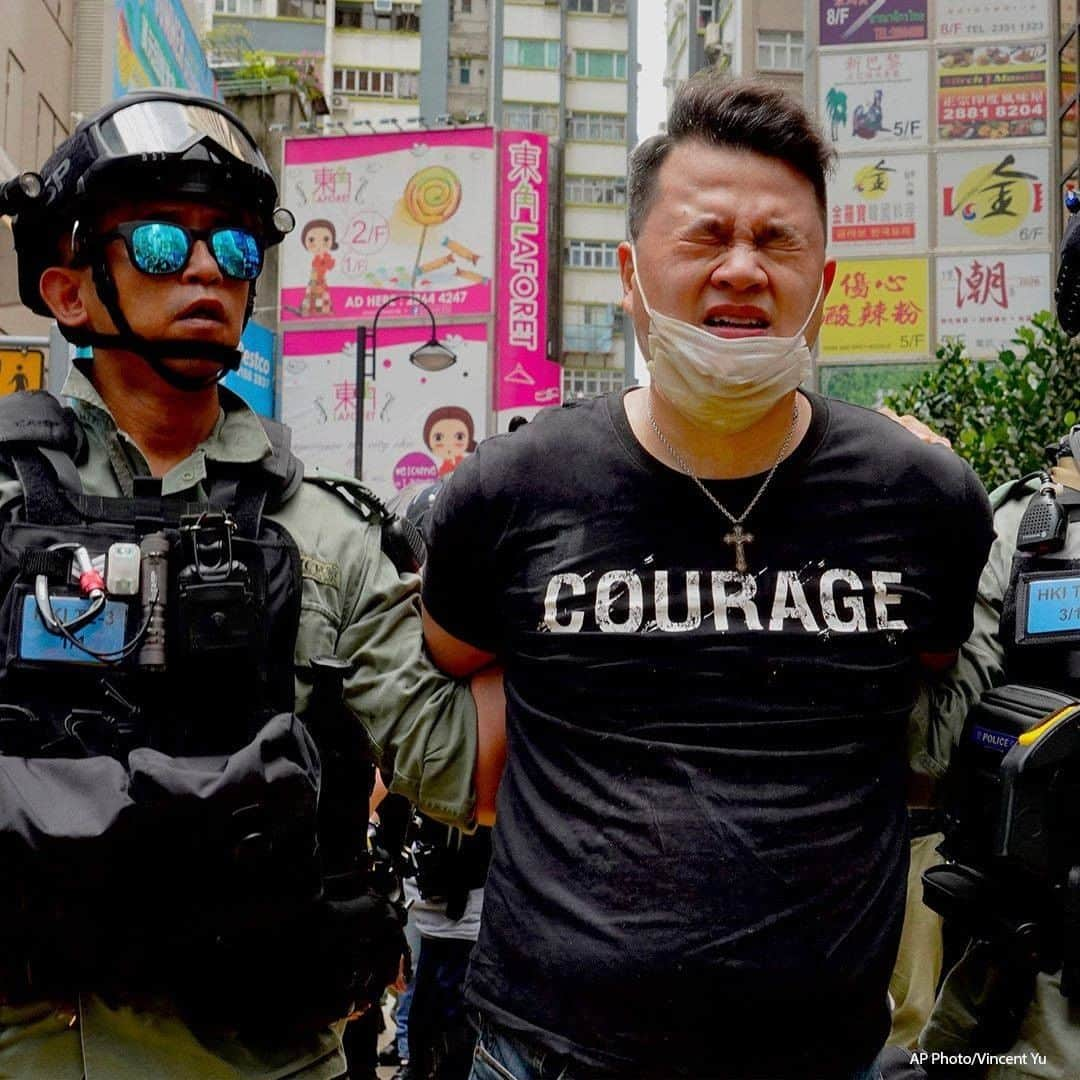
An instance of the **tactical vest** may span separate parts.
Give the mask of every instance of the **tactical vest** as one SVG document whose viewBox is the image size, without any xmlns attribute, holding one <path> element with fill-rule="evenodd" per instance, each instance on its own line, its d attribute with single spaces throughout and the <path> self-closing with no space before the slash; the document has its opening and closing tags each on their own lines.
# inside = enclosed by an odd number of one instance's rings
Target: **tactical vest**
<svg viewBox="0 0 1080 1080">
<path fill-rule="evenodd" d="M 309 728 L 294 716 L 294 652 L 300 613 L 300 558 L 293 538 L 265 515 L 296 492 L 303 470 L 288 448 L 288 429 L 264 420 L 274 453 L 255 465 L 208 464 L 207 502 L 192 504 L 161 496 L 159 481 L 139 479 L 133 499 L 85 495 L 76 469 L 86 439 L 71 412 L 46 393 L 21 393 L 0 401 L 0 456 L 23 488 L 0 527 L 0 855 L 7 870 L 0 884 L 0 992 L 31 997 L 79 988 L 175 991 L 208 1017 L 234 1026 L 318 1022 L 338 1017 L 385 976 L 400 935 L 400 913 L 349 876 L 350 888 L 328 896 L 318 823 L 336 810 L 324 799 L 321 749 Z M 363 771 L 355 779 L 363 801 Z"/>
<path fill-rule="evenodd" d="M 1056 500 L 1059 510 L 1038 493 L 1032 496 L 1020 525 L 1020 534 L 1046 528 L 1046 519 L 1061 512 L 1068 522 L 1063 544 L 1059 550 L 1041 554 L 1018 549 L 1014 555 L 1000 623 L 1000 638 L 1005 651 L 1007 682 L 1035 685 L 1080 698 L 1080 492 L 1065 487 Z"/>
</svg>

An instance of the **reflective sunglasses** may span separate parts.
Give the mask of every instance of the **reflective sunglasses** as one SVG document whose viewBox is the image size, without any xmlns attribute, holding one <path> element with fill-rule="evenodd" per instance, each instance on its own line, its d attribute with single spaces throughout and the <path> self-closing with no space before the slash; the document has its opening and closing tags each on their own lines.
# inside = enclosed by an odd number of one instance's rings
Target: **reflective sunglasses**
<svg viewBox="0 0 1080 1080">
<path fill-rule="evenodd" d="M 188 264 L 195 241 L 204 240 L 223 274 L 231 279 L 251 281 L 258 277 L 263 264 L 263 248 L 258 238 L 248 230 L 233 226 L 221 226 L 205 230 L 191 229 L 173 222 L 157 221 L 135 221 L 117 225 L 114 230 L 102 235 L 101 240 L 122 239 L 132 263 L 141 272 L 152 275 L 176 274 Z"/>
</svg>

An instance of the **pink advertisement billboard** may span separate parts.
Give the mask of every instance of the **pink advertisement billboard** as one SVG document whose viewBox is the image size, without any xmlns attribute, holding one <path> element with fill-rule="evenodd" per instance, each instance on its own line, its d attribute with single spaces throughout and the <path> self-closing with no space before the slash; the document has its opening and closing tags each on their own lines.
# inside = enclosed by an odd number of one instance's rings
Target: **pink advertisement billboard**
<svg viewBox="0 0 1080 1080">
<path fill-rule="evenodd" d="M 418 294 L 439 317 L 491 312 L 494 259 L 494 132 L 488 127 L 389 134 L 292 138 L 284 143 L 283 196 L 298 220 L 296 230 L 283 241 L 280 269 L 280 304 L 282 321 L 355 320 L 371 315 L 391 296 L 405 292 Z"/>
<path fill-rule="evenodd" d="M 499 201 L 498 292 L 496 310 L 496 371 L 495 408 L 497 412 L 560 404 L 561 395 L 560 366 L 547 358 L 547 289 L 548 137 L 533 131 L 503 131 L 499 139 Z"/>
<path fill-rule="evenodd" d="M 294 449 L 308 467 L 353 475 L 357 430 L 362 432 L 362 478 L 383 495 L 416 483 L 430 483 L 454 469 L 488 433 L 488 398 L 489 373 L 486 325 L 469 323 L 440 327 L 439 340 L 456 354 L 456 361 L 444 371 L 428 372 L 410 362 L 408 355 L 431 338 L 427 324 L 379 326 L 376 337 L 368 330 L 362 420 L 358 425 L 358 373 L 355 329 L 287 329 L 282 336 L 283 379 L 282 420 L 292 428 Z"/>
</svg>

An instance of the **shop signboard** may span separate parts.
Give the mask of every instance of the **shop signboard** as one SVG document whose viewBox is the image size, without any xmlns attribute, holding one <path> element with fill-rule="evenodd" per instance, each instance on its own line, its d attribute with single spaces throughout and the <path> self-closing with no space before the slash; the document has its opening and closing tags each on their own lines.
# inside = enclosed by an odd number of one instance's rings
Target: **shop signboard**
<svg viewBox="0 0 1080 1080">
<path fill-rule="evenodd" d="M 928 258 L 870 260 L 838 259 L 835 280 L 825 301 L 820 339 L 821 357 L 924 356 L 929 350 L 928 325 Z"/>
<path fill-rule="evenodd" d="M 829 220 L 828 227 L 828 247 L 831 254 L 877 254 L 883 251 L 920 252 L 928 249 L 929 198 L 928 193 L 928 161 L 925 154 L 886 154 L 870 156 L 846 156 L 839 159 L 828 189 Z"/>
<path fill-rule="evenodd" d="M 872 153 L 924 145 L 927 141 L 929 60 L 926 50 L 879 50 L 846 53 L 822 52 L 819 57 L 819 111 L 830 138 L 839 151 Z"/>
</svg>

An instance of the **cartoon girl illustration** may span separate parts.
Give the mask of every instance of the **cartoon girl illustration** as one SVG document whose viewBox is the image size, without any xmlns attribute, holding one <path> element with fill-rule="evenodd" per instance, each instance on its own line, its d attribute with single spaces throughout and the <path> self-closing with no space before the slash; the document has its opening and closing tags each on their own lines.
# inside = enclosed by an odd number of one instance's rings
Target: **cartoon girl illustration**
<svg viewBox="0 0 1080 1080">
<path fill-rule="evenodd" d="M 422 440 L 439 463 L 438 475 L 443 476 L 453 471 L 468 453 L 472 453 L 476 448 L 474 437 L 474 423 L 470 413 L 466 409 L 455 406 L 443 406 L 432 411 L 424 425 Z"/>
<path fill-rule="evenodd" d="M 327 219 L 314 219 L 302 226 L 301 243 L 312 255 L 310 276 L 301 306 L 301 314 L 305 316 L 322 314 L 329 315 L 333 313 L 332 301 L 326 280 L 327 272 L 335 267 L 336 262 L 330 252 L 338 249 L 335 225 Z"/>
</svg>

